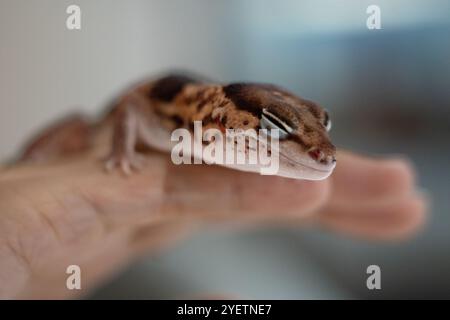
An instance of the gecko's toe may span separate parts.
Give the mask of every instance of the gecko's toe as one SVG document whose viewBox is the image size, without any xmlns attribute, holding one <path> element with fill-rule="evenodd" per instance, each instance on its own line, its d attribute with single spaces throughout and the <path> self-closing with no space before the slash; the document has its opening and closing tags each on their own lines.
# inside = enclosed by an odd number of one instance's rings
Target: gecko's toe
<svg viewBox="0 0 450 320">
<path fill-rule="evenodd" d="M 133 171 L 137 171 L 142 170 L 145 166 L 146 161 L 144 156 L 138 154 L 129 155 L 111 156 L 105 161 L 105 168 L 107 172 L 110 172 L 116 168 L 120 169 L 126 176 L 132 175 Z"/>
<path fill-rule="evenodd" d="M 122 159 L 122 161 L 120 163 L 120 167 L 123 173 L 127 176 L 131 175 L 132 173 L 132 169 L 130 163 L 127 159 Z"/>
<path fill-rule="evenodd" d="M 146 167 L 146 161 L 147 163 L 145 156 L 137 153 L 130 157 L 129 160 L 132 168 L 139 171 L 140 170 L 144 169 L 145 165 Z"/>
<path fill-rule="evenodd" d="M 114 158 L 107 158 L 109 159 L 105 160 L 104 167 L 107 172 L 111 172 L 116 166 L 116 159 Z"/>
</svg>

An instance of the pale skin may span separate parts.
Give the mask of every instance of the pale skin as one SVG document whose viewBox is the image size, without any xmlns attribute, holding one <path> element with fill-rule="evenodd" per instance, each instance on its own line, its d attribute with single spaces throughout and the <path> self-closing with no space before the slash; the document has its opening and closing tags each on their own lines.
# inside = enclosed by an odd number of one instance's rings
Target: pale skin
<svg viewBox="0 0 450 320">
<path fill-rule="evenodd" d="M 141 172 L 125 177 L 119 171 L 107 174 L 101 170 L 102 164 L 93 154 L 85 154 L 41 165 L 18 165 L 0 170 L 0 298 L 67 298 L 85 294 L 141 255 L 161 251 L 204 226 L 211 224 L 235 227 L 239 224 L 244 227 L 272 224 L 301 226 L 307 224 L 371 241 L 406 239 L 417 231 L 424 223 L 426 215 L 426 198 L 416 190 L 413 167 L 407 161 L 400 159 L 367 158 L 347 152 L 337 152 L 338 165 L 329 179 L 321 181 L 298 180 L 247 173 L 216 166 L 198 165 L 172 165 L 168 155 L 152 151 L 147 158 L 147 164 Z M 72 264 L 80 265 L 82 272 L 82 291 L 71 291 L 66 288 L 66 267 Z"/>
</svg>

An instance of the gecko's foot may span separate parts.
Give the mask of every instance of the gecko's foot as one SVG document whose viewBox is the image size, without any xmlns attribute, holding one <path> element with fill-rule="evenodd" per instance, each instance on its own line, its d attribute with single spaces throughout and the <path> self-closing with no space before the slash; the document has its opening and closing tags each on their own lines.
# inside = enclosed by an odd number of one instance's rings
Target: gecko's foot
<svg viewBox="0 0 450 320">
<path fill-rule="evenodd" d="M 107 172 L 111 172 L 113 169 L 118 168 L 126 175 L 131 175 L 135 171 L 139 171 L 143 169 L 145 165 L 146 161 L 145 157 L 143 155 L 136 153 L 130 154 L 114 154 L 108 157 L 105 163 L 105 168 Z"/>
</svg>

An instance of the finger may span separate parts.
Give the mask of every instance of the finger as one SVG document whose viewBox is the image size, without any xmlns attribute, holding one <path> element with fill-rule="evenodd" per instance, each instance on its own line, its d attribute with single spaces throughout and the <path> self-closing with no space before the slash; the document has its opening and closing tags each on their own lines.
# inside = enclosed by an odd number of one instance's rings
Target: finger
<svg viewBox="0 0 450 320">
<path fill-rule="evenodd" d="M 213 220 L 231 219 L 258 218 L 266 216 L 281 217 L 285 215 L 307 216 L 324 204 L 328 196 L 329 184 L 327 180 L 317 182 L 282 178 L 274 176 L 263 176 L 211 165 L 189 165 L 177 166 L 172 164 L 167 156 L 153 152 L 148 158 L 149 165 L 139 173 L 126 178 L 115 172 L 107 174 L 90 163 L 80 164 L 76 171 L 77 175 L 69 180 L 72 186 L 90 204 L 109 227 L 147 223 L 174 217 L 182 217 L 199 218 Z"/>
<path fill-rule="evenodd" d="M 215 166 L 200 165 L 194 166 L 179 166 L 169 165 L 166 183 L 164 188 L 166 212 L 183 215 L 192 214 L 203 217 L 215 219 L 221 218 L 246 217 L 278 216 L 289 215 L 304 216 L 309 214 L 324 203 L 328 196 L 329 185 L 327 181 L 321 181 L 317 182 L 282 178 L 274 176 L 263 176 L 253 173 L 248 173 Z"/>
<path fill-rule="evenodd" d="M 415 195 L 411 195 L 393 203 L 367 206 L 352 206 L 333 206 L 323 209 L 322 213 L 317 216 L 318 221 L 324 226 L 335 231 L 356 236 L 374 239 L 385 239 L 385 240 L 406 238 L 416 232 L 424 223 L 426 216 L 427 201 L 423 196 Z"/>
<path fill-rule="evenodd" d="M 377 202 L 383 199 L 385 200 L 392 199 L 409 194 L 412 190 L 414 185 L 414 171 L 411 165 L 406 160 L 398 159 L 373 159 L 359 156 L 346 152 L 340 152 L 338 155 L 338 162 L 335 171 L 331 177 L 333 192 L 330 201 L 334 203 L 359 202 Z"/>
</svg>

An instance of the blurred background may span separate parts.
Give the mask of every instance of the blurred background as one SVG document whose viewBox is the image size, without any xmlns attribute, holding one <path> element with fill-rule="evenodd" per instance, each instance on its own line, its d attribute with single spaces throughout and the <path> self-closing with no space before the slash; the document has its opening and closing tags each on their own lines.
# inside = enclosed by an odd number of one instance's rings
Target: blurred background
<svg viewBox="0 0 450 320">
<path fill-rule="evenodd" d="M 431 216 L 425 230 L 409 241 L 398 243 L 374 243 L 347 238 L 315 229 L 270 229 L 233 233 L 209 229 L 163 253 L 143 259 L 92 294 L 89 298 L 169 298 L 190 297 L 207 293 L 224 293 L 239 298 L 294 299 L 335 298 L 450 298 L 450 203 L 449 199 L 450 129 L 450 1 L 382 0 L 375 1 L 227 0 L 157 0 L 79 0 L 75 1 L 55 0 L 0 0 L 0 158 L 3 162 L 15 155 L 27 138 L 50 121 L 75 110 L 82 110 L 93 116 L 100 113 L 103 105 L 130 83 L 158 72 L 174 69 L 187 69 L 221 81 L 245 80 L 276 83 L 327 107 L 333 119 L 332 137 L 338 146 L 368 154 L 405 155 L 413 160 L 419 174 L 419 183 L 433 200 Z M 82 28 L 79 32 L 66 30 L 66 7 L 71 4 L 80 5 L 82 12 Z M 382 290 L 369 291 L 366 287 L 366 267 L 371 264 L 380 265 L 382 272 Z M 366 9 L 372 3 L 381 7 L 382 30 L 368 30 Z"/>
</svg>

